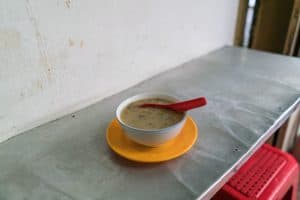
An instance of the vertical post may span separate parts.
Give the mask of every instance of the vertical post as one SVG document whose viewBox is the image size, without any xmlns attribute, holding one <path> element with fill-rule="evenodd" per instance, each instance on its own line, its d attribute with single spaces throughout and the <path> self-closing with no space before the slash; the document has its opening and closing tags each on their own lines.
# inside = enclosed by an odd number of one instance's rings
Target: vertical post
<svg viewBox="0 0 300 200">
<path fill-rule="evenodd" d="M 234 40 L 234 45 L 238 46 L 242 46 L 243 42 L 244 34 L 244 30 L 246 18 L 248 6 L 248 0 L 240 0 L 239 2 L 238 13 L 236 23 L 235 33 Z"/>
</svg>

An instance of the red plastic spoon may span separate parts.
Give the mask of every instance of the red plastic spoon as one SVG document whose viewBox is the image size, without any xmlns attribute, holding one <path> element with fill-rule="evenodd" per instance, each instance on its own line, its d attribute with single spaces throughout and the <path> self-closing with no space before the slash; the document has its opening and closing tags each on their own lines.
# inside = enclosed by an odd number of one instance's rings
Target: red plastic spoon
<svg viewBox="0 0 300 200">
<path fill-rule="evenodd" d="M 174 103 L 170 104 L 165 104 L 147 103 L 143 104 L 139 107 L 153 107 L 169 109 L 179 112 L 183 112 L 196 108 L 203 106 L 207 104 L 206 98 L 205 97 L 201 97 L 199 98 L 198 98 L 190 100 L 179 102 Z"/>
</svg>

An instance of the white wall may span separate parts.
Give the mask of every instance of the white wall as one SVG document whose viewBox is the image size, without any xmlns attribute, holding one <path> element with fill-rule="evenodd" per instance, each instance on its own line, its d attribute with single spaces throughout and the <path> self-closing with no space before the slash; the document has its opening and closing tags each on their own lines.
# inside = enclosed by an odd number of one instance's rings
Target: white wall
<svg viewBox="0 0 300 200">
<path fill-rule="evenodd" d="M 224 0 L 100 0 L 0 0 L 0 142 L 23 131 L 59 116 L 73 111 L 131 86 L 140 81 L 221 46 L 232 43 L 237 10 L 238 0 Z"/>
</svg>

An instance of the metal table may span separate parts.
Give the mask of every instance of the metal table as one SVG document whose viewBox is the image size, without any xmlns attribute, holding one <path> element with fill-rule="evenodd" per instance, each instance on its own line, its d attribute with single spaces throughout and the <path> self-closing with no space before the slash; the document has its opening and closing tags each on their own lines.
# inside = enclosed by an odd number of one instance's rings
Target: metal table
<svg viewBox="0 0 300 200">
<path fill-rule="evenodd" d="M 300 59 L 232 47 L 225 47 L 206 55 L 198 58 L 143 82 L 125 91 L 103 100 L 80 111 L 43 125 L 11 139 L 0 145 L 0 199 L 65 199 L 126 199 L 130 200 L 139 199 L 170 199 L 174 200 L 191 199 L 208 199 L 228 180 L 241 165 L 289 116 L 300 103 Z M 107 125 L 115 115 L 115 110 L 120 101 L 129 96 L 142 92 L 155 90 L 169 93 L 185 99 L 200 96 L 206 96 L 209 104 L 205 108 L 192 111 L 191 115 L 197 123 L 199 128 L 199 137 L 194 147 L 186 155 L 174 160 L 158 164 L 142 164 L 128 161 L 112 153 L 105 142 L 105 132 Z"/>
</svg>

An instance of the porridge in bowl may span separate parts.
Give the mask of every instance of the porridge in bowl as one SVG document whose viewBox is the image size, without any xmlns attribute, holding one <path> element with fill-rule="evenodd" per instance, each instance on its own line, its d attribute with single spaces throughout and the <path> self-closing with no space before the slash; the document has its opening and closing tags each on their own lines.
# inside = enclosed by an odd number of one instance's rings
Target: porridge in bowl
<svg viewBox="0 0 300 200">
<path fill-rule="evenodd" d="M 121 120 L 126 124 L 132 127 L 142 129 L 148 130 L 155 129 L 162 129 L 173 125 L 179 122 L 183 119 L 185 114 L 171 110 L 167 109 L 160 108 L 146 107 L 143 108 L 139 106 L 146 103 L 152 103 L 167 104 L 174 103 L 174 101 L 158 98 L 150 98 L 148 99 L 144 99 L 133 102 L 128 105 L 122 110 L 121 115 Z"/>
</svg>

